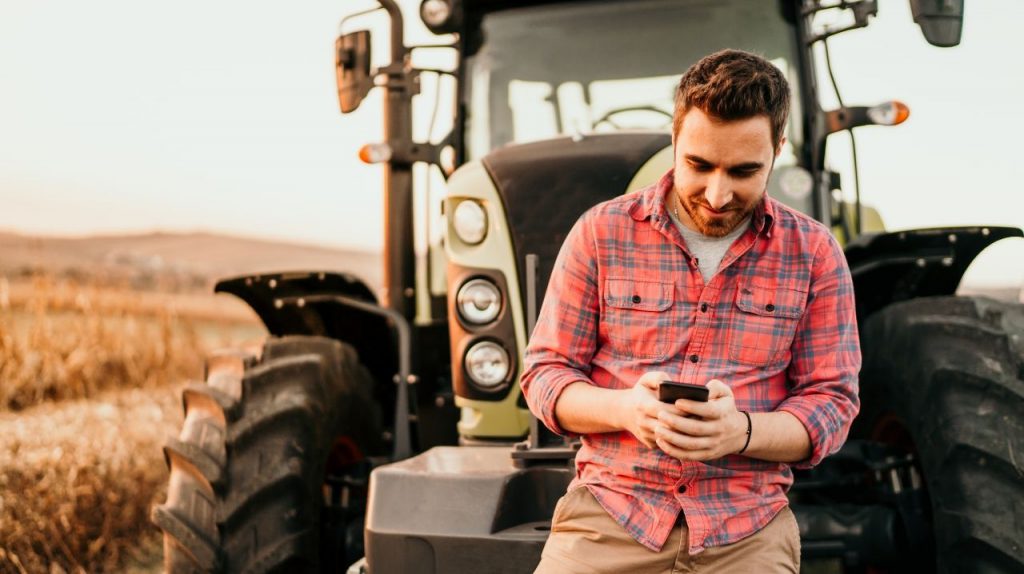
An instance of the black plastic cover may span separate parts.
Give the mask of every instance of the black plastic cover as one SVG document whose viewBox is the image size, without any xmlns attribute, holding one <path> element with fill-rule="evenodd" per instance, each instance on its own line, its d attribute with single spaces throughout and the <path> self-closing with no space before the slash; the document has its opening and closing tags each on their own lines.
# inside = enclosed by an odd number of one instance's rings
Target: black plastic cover
<svg viewBox="0 0 1024 574">
<path fill-rule="evenodd" d="M 862 322 L 867 316 L 892 303 L 919 297 L 950 295 L 955 294 L 965 271 L 979 253 L 994 242 L 1007 238 L 1024 236 L 1021 229 L 995 226 L 922 229 L 862 235 L 849 244 L 845 251 L 852 276 L 856 295 L 858 320 Z"/>
<path fill-rule="evenodd" d="M 542 300 L 559 250 L 572 226 L 587 209 L 601 202 L 623 194 L 639 169 L 656 153 L 671 144 L 670 134 L 655 132 L 637 132 L 594 135 L 578 138 L 561 138 L 497 149 L 482 160 L 502 196 L 515 251 L 523 308 L 527 309 L 524 260 L 527 254 L 536 254 L 539 258 L 537 273 L 538 309 Z"/>
</svg>

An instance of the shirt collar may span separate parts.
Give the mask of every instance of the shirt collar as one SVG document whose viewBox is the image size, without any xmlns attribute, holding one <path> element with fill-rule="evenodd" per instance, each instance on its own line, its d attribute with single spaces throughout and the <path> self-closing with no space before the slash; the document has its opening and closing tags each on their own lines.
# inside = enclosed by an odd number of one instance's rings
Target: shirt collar
<svg viewBox="0 0 1024 574">
<path fill-rule="evenodd" d="M 643 188 L 634 198 L 628 206 L 627 211 L 634 220 L 641 221 L 649 218 L 653 220 L 663 219 L 668 221 L 668 215 L 665 200 L 668 193 L 674 188 L 674 170 L 670 169 L 654 184 Z M 752 214 L 752 226 L 759 233 L 771 238 L 771 233 L 775 219 L 775 200 L 765 195 Z"/>
</svg>

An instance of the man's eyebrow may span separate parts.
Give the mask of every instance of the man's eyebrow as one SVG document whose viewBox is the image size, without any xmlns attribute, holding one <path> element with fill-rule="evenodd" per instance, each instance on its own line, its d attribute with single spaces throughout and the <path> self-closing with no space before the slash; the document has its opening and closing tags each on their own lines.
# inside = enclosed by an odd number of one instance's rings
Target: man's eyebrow
<svg viewBox="0 0 1024 574">
<path fill-rule="evenodd" d="M 752 171 L 758 170 L 764 166 L 763 162 L 745 162 L 734 165 L 728 167 L 729 170 Z M 708 165 L 714 165 L 713 163 L 695 154 L 685 154 L 684 158 L 695 164 Z"/>
</svg>

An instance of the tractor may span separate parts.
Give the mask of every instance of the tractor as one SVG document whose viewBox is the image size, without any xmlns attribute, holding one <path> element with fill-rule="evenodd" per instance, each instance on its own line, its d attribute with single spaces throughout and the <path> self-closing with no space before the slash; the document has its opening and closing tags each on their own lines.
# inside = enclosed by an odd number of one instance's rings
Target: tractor
<svg viewBox="0 0 1024 574">
<path fill-rule="evenodd" d="M 844 248 L 854 281 L 864 362 L 860 377 L 862 410 L 843 449 L 813 469 L 797 471 L 789 500 L 799 522 L 804 570 L 829 572 L 928 571 L 1021 572 L 1024 567 L 1024 314 L 1023 305 L 955 293 L 966 268 L 983 249 L 1002 238 L 1023 236 L 1021 229 L 987 226 L 885 231 L 877 211 L 843 190 L 841 178 L 826 163 L 828 136 L 867 125 L 897 125 L 909 112 L 900 102 L 822 110 L 818 76 L 829 37 L 868 25 L 878 9 L 876 0 L 423 0 L 418 15 L 439 43 L 406 45 L 404 15 L 396 0 L 378 0 L 374 8 L 345 17 L 334 48 L 341 112 L 353 113 L 373 88 L 383 92 L 384 138 L 361 149 L 363 159 L 384 168 L 384 286 L 378 291 L 344 270 L 307 270 L 235 277 L 218 282 L 215 291 L 235 295 L 252 307 L 271 335 L 261 347 L 220 352 L 207 359 L 205 382 L 185 388 L 183 429 L 164 448 L 170 474 L 167 499 L 151 515 L 164 534 L 165 570 L 172 572 L 531 572 L 539 560 L 555 504 L 573 476 L 576 444 L 554 435 L 529 414 L 519 388 L 522 359 L 561 243 L 577 218 L 590 206 L 654 183 L 672 164 L 671 128 L 673 87 L 690 63 L 721 48 L 738 48 L 761 54 L 782 70 L 793 89 L 794 109 L 767 193 L 832 228 Z M 440 138 L 413 139 L 413 104 L 426 74 L 454 84 L 450 131 Z M 909 0 L 926 41 L 945 48 L 960 43 L 963 0 Z M 381 10 L 390 24 L 386 56 L 374 58 L 372 30 L 354 24 Z M 411 54 L 424 49 L 455 54 L 452 69 L 414 67 Z M 845 25 L 824 28 L 815 21 L 826 10 L 845 15 Z M 444 184 L 425 193 L 416 166 Z"/>
</svg>

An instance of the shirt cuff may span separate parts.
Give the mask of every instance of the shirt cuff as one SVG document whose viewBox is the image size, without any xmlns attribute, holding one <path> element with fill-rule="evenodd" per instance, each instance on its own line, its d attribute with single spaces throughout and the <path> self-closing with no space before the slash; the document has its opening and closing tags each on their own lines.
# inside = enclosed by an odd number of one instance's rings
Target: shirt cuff
<svg viewBox="0 0 1024 574">
<path fill-rule="evenodd" d="M 581 382 L 593 385 L 591 381 L 581 373 L 570 371 L 548 376 L 541 380 L 535 380 L 527 386 L 523 387 L 524 396 L 531 411 L 546 427 L 559 436 L 574 438 L 581 436 L 580 434 L 565 430 L 558 422 L 555 412 L 555 406 L 564 389 L 575 382 Z"/>
<path fill-rule="evenodd" d="M 808 469 L 817 465 L 827 456 L 838 450 L 845 440 L 849 425 L 840 425 L 838 413 L 834 405 L 830 403 L 824 403 L 804 397 L 790 397 L 778 406 L 775 412 L 786 412 L 796 417 L 805 428 L 810 439 L 811 453 L 809 457 L 800 461 L 790 463 L 791 467 L 799 469 Z"/>
</svg>

